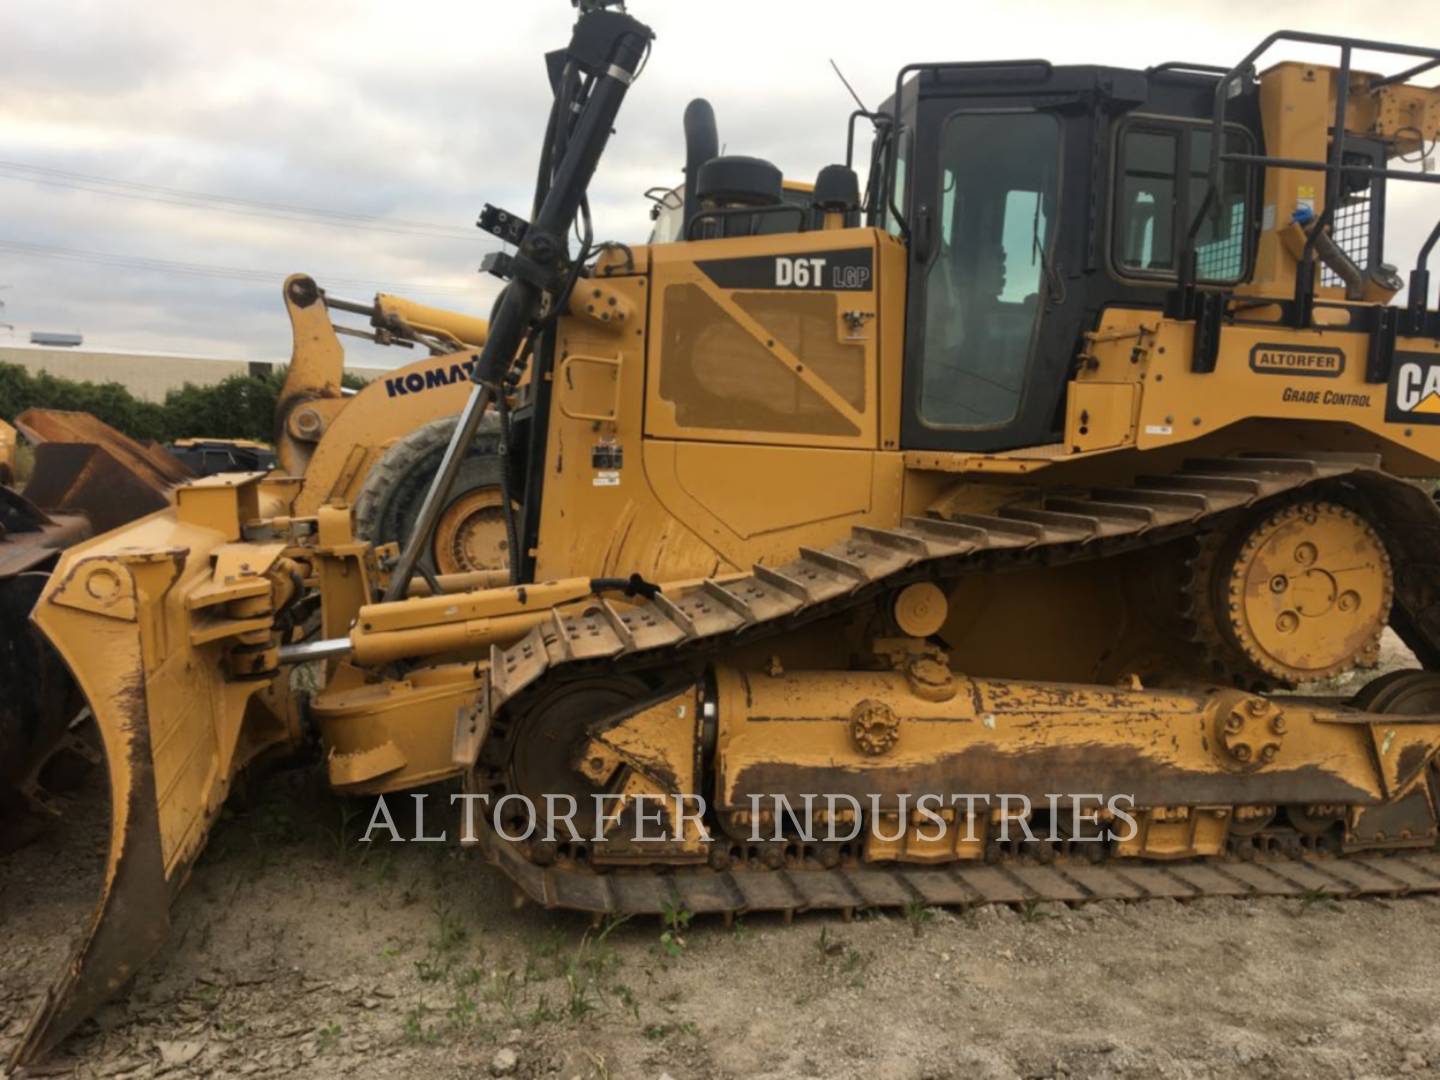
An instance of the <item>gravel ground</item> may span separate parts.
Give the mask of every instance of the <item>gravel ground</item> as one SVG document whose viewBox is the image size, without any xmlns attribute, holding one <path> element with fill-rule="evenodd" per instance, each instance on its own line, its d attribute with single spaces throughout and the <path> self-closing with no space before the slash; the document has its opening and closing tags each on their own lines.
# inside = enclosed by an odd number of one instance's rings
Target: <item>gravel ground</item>
<svg viewBox="0 0 1440 1080">
<path fill-rule="evenodd" d="M 170 942 L 120 999 L 65 1043 L 41 1074 L 86 1077 L 547 1077 L 620 1078 L 800 1077 L 931 1078 L 1082 1076 L 1386 1077 L 1440 1070 L 1435 958 L 1440 952 L 1440 899 L 1330 902 L 1205 900 L 1033 910 L 916 911 L 844 922 L 835 916 L 755 917 L 726 928 L 719 920 L 668 929 L 651 919 L 597 929 L 580 917 L 512 906 L 509 886 L 472 854 L 451 845 L 355 843 L 369 808 L 334 800 L 308 772 L 272 776 L 253 806 L 224 820 L 177 906 Z M 5 1052 L 93 902 L 103 850 L 104 800 L 92 795 L 42 842 L 0 859 L 0 1056 Z"/>
</svg>

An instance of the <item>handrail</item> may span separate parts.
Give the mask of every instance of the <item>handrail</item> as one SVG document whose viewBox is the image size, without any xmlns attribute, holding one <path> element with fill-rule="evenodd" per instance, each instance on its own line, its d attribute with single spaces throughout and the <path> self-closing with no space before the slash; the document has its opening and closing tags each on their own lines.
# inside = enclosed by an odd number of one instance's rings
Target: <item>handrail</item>
<svg viewBox="0 0 1440 1080">
<path fill-rule="evenodd" d="M 1199 209 L 1187 228 L 1179 268 L 1179 287 L 1182 292 L 1193 291 L 1196 280 L 1196 241 L 1207 215 L 1223 203 L 1224 163 L 1229 162 L 1321 171 L 1326 175 L 1324 209 L 1311 231 L 1297 272 L 1296 299 L 1306 299 L 1314 294 L 1314 237 L 1328 224 L 1338 199 L 1344 172 L 1409 181 L 1440 182 L 1440 175 L 1345 164 L 1346 123 L 1352 55 L 1357 51 L 1421 58 L 1421 63 L 1372 84 L 1371 91 L 1399 83 L 1440 66 L 1440 50 L 1370 40 L 1281 29 L 1270 35 L 1220 78 L 1215 89 L 1207 189 Z M 1333 134 L 1328 159 L 1322 163 L 1257 154 L 1231 154 L 1224 151 L 1224 127 L 1233 85 L 1253 74 L 1257 60 L 1279 41 L 1334 47 L 1340 50 Z M 1307 303 L 1297 304 L 1297 318 L 1306 316 Z M 1414 274 L 1424 274 L 1423 263 L 1417 266 Z M 1440 233 L 1440 223 L 1426 252 Z"/>
</svg>

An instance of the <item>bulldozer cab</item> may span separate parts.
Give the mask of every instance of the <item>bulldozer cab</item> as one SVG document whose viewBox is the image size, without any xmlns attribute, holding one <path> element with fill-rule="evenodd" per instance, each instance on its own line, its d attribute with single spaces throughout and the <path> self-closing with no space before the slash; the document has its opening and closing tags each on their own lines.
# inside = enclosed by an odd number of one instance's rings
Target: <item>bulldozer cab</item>
<svg viewBox="0 0 1440 1080">
<path fill-rule="evenodd" d="M 1040 60 L 921 65 L 901 69 L 894 94 L 880 110 L 868 219 L 908 242 L 901 448 L 990 454 L 1065 443 L 1071 383 L 1107 313 L 1130 310 L 1196 321 L 1194 371 L 1214 370 L 1222 325 L 1276 325 L 1300 333 L 1327 326 L 1371 334 L 1367 382 L 1385 383 L 1393 366 L 1394 334 L 1434 337 L 1426 264 L 1440 225 L 1422 246 L 1405 311 L 1384 309 L 1405 282 L 1384 260 L 1387 187 L 1399 180 L 1437 180 L 1423 159 L 1438 121 L 1434 93 L 1412 82 L 1440 64 L 1431 51 L 1284 30 L 1268 37 L 1231 69 L 1170 62 L 1141 71 L 1091 66 L 1057 67 Z M 1331 66 L 1294 62 L 1258 67 L 1275 46 L 1324 48 Z M 1389 78 L 1357 70 L 1351 64 L 1360 54 L 1419 64 Z"/>
<path fill-rule="evenodd" d="M 899 119 L 887 166 L 891 194 L 882 219 L 888 228 L 909 238 L 909 270 L 901 432 L 904 449 L 991 452 L 1057 443 L 1063 436 L 1066 391 L 1082 338 L 1106 308 L 1119 305 L 1161 309 L 1176 283 L 1183 234 L 1205 195 L 1216 74 L 1176 66 L 1137 71 L 1092 66 L 1063 67 L 1030 60 L 928 67 L 912 72 L 887 107 Z M 1258 191 L 1253 166 L 1229 165 L 1225 206 L 1205 219 L 1197 244 L 1203 284 L 1233 287 L 1248 278 L 1256 235 Z M 1259 114 L 1253 94 L 1236 104 L 1224 127 L 1227 151 L 1253 153 L 1260 147 Z"/>
</svg>

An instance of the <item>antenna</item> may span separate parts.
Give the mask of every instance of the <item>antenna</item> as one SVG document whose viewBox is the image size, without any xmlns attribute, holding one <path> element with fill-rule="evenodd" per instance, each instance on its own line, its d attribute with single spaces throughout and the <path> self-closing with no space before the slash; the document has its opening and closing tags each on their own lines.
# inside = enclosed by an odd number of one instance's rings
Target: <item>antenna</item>
<svg viewBox="0 0 1440 1080">
<path fill-rule="evenodd" d="M 869 114 L 870 110 L 865 105 L 849 82 L 845 77 L 832 57 L 829 62 L 837 76 L 855 101 L 860 110 Z"/>
</svg>

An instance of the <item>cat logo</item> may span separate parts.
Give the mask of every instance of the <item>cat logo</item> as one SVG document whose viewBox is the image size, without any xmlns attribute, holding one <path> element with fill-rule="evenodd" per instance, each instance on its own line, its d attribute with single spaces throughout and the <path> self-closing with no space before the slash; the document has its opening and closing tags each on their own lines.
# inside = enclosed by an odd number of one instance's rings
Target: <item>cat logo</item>
<svg viewBox="0 0 1440 1080">
<path fill-rule="evenodd" d="M 1252 347 L 1250 354 L 1250 368 L 1257 373 L 1266 374 L 1336 378 L 1343 372 L 1345 367 L 1345 353 L 1341 349 L 1321 347 L 1302 347 L 1261 343 Z"/>
<path fill-rule="evenodd" d="M 1395 363 L 1388 386 L 1386 416 L 1386 421 L 1440 424 L 1440 355 L 1397 354 Z"/>
</svg>

